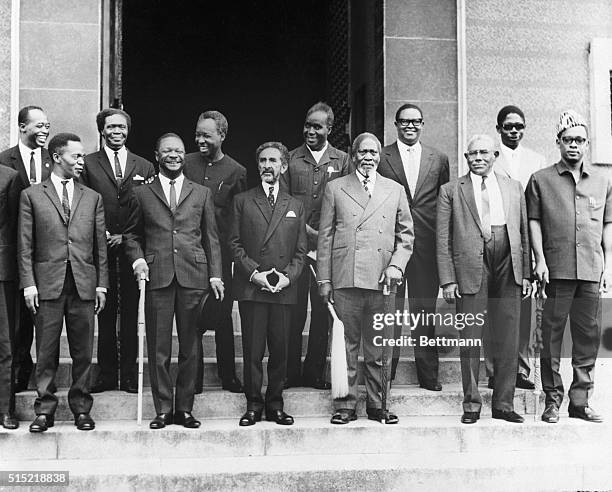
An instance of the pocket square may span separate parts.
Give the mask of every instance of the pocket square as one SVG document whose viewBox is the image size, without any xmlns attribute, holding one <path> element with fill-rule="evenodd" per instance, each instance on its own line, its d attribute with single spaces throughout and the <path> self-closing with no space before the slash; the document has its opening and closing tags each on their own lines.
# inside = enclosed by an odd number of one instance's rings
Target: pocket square
<svg viewBox="0 0 612 492">
<path fill-rule="evenodd" d="M 287 211 L 286 217 L 291 217 L 295 218 L 296 216 L 295 212 L 291 210 L 288 213 Z"/>
<path fill-rule="evenodd" d="M 144 181 L 144 177 L 137 174 L 133 178 L 133 180 L 138 181 Z"/>
</svg>

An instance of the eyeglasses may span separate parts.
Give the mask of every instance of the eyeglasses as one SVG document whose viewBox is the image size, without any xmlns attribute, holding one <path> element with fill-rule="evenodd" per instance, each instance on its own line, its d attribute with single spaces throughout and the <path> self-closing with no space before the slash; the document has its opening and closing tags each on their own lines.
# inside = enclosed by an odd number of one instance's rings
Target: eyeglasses
<svg viewBox="0 0 612 492">
<path fill-rule="evenodd" d="M 399 119 L 395 122 L 401 127 L 405 128 L 410 126 L 411 125 L 416 128 L 417 128 L 421 127 L 423 123 L 423 118 L 418 118 L 420 119 Z"/>
<path fill-rule="evenodd" d="M 578 145 L 583 145 L 587 140 L 588 139 L 579 136 L 575 137 L 563 136 L 565 137 L 561 137 L 561 141 L 566 145 L 570 145 L 573 141 L 574 142 Z"/>
<path fill-rule="evenodd" d="M 510 130 L 515 129 L 518 131 L 524 130 L 525 128 L 525 124 L 521 123 L 506 123 L 502 125 L 503 130 L 508 131 L 512 131 Z"/>
<path fill-rule="evenodd" d="M 469 157 L 477 157 L 479 154 L 485 157 L 489 156 L 491 153 L 491 151 L 487 150 L 471 150 L 473 151 L 468 151 L 467 153 Z"/>
<path fill-rule="evenodd" d="M 357 153 L 360 157 L 365 157 L 366 155 L 370 155 L 373 157 L 374 157 L 379 154 L 378 150 L 372 149 L 366 149 L 362 150 L 358 150 Z"/>
</svg>

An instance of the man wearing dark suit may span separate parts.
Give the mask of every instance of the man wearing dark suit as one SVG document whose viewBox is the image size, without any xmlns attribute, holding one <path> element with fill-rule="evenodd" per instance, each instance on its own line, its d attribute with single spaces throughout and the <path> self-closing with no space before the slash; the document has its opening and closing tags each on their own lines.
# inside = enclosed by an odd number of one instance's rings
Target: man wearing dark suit
<svg viewBox="0 0 612 492">
<path fill-rule="evenodd" d="M 228 122 L 224 115 L 217 111 L 207 111 L 199 115 L 194 139 L 200 151 L 186 155 L 184 172 L 186 177 L 208 188 L 212 193 L 215 210 L 215 215 L 219 236 L 225 293 L 223 300 L 219 300 L 211 296 L 207 299 L 198 325 L 203 333 L 208 329 L 215 329 L 215 338 L 218 374 L 222 382 L 222 388 L 235 393 L 240 393 L 244 390 L 235 370 L 235 355 L 232 316 L 233 301 L 232 292 L 232 259 L 228 241 L 232 199 L 239 193 L 246 190 L 246 169 L 223 151 L 222 146 L 228 131 Z M 196 392 L 202 392 L 203 378 L 203 362 L 201 353 L 198 357 L 198 378 L 196 382 Z"/>
<path fill-rule="evenodd" d="M 481 336 L 489 330 L 490 345 L 495 375 L 495 384 L 492 401 L 492 417 L 520 424 L 524 419 L 514 411 L 513 405 L 517 364 L 521 293 L 525 298 L 531 293 L 530 256 L 525 200 L 520 183 L 491 171 L 497 154 L 492 138 L 486 135 L 476 135 L 470 139 L 465 155 L 470 172 L 453 183 L 447 183 L 441 187 L 437 215 L 437 260 L 444 299 L 450 303 L 458 300 L 457 312 L 470 315 L 471 320 L 460 332 L 460 338 L 467 343 L 460 348 L 461 369 L 464 395 L 462 423 L 471 424 L 479 420 L 482 403 L 478 388 Z"/>
<path fill-rule="evenodd" d="M 247 401 L 247 410 L 239 421 L 239 426 L 250 426 L 261 420 L 262 412 L 265 406 L 267 420 L 283 425 L 293 425 L 293 418 L 284 412 L 282 393 L 286 376 L 287 354 L 291 309 L 297 298 L 297 282 L 303 266 L 306 252 L 305 208 L 301 202 L 279 189 L 279 176 L 287 167 L 289 156 L 286 147 L 278 142 L 267 142 L 257 148 L 256 157 L 262 184 L 239 195 L 234 199 L 230 241 L 235 265 L 234 296 L 238 300 L 241 318 L 244 360 L 244 384 Z M 268 365 L 268 386 L 264 400 L 261 394 L 263 380 L 262 361 L 267 343 L 269 352 Z"/>
<path fill-rule="evenodd" d="M 51 176 L 41 184 L 27 188 L 21 195 L 18 232 L 18 262 L 21 285 L 24 289 L 25 302 L 34 315 L 36 331 L 36 370 L 37 396 L 34 407 L 37 416 L 30 426 L 30 432 L 43 432 L 53 426 L 58 400 L 52 390 L 56 373 L 62 327 L 65 321 L 72 363 L 72 382 L 68 395 L 69 406 L 75 417 L 75 424 L 79 430 L 91 430 L 96 426 L 89 415 L 93 400 L 89 391 L 91 360 L 93 346 L 94 316 L 103 309 L 108 281 L 106 240 L 102 197 L 96 192 L 75 181 L 82 170 L 84 159 L 83 147 L 78 136 L 61 132 L 50 140 L 49 150 L 55 164 Z"/>
<path fill-rule="evenodd" d="M 53 164 L 49 153 L 44 147 L 49 134 L 50 125 L 44 111 L 39 106 L 26 106 L 18 112 L 19 140 L 18 145 L 0 153 L 0 164 L 18 171 L 23 188 L 48 179 Z M 33 340 L 33 322 L 31 313 L 26 307 L 23 295 L 19 293 L 20 302 L 16 315 L 16 327 L 14 343 L 14 357 L 13 361 L 15 384 L 15 392 L 20 392 L 27 389 L 33 366 L 33 362 L 30 353 Z"/>
<path fill-rule="evenodd" d="M 395 122 L 397 134 L 397 142 L 383 148 L 378 173 L 403 185 L 407 195 L 414 224 L 414 249 L 405 271 L 405 282 L 397 288 L 396 309 L 402 312 L 405 308 L 405 293 L 408 286 L 409 308 L 411 312 L 435 313 L 439 287 L 435 250 L 436 212 L 438 194 L 441 186 L 449 181 L 449 163 L 446 155 L 431 147 L 419 143 L 424 124 L 423 114 L 420 108 L 412 104 L 404 104 L 396 111 Z M 438 391 L 442 389 L 438 379 L 439 360 L 437 346 L 415 344 L 414 351 L 418 382 L 421 387 L 433 391 Z M 435 325 L 416 323 L 411 336 L 417 341 L 422 336 L 435 338 Z M 399 357 L 400 347 L 394 347 L 390 379 L 394 379 Z M 401 335 L 401 325 L 396 325 L 395 339 Z"/>
<path fill-rule="evenodd" d="M 280 181 L 282 189 L 301 201 L 304 205 L 306 217 L 306 227 L 309 251 L 316 251 L 322 199 L 327 182 L 349 173 L 350 160 L 346 153 L 333 147 L 327 140 L 333 126 L 334 116 L 331 106 L 321 102 L 312 106 L 307 112 L 303 130 L 304 144 L 291 152 L 287 171 L 282 175 Z M 330 389 L 330 384 L 325 379 L 325 375 L 329 328 L 329 317 L 328 312 L 319 295 L 316 280 L 307 265 L 303 270 L 298 283 L 297 303 L 293 308 L 289 343 L 287 387 L 304 385 L 318 389 Z M 309 294 L 310 298 L 311 312 L 307 354 L 302 368 L 301 364 L 302 344 L 302 335 L 306 319 Z"/>
<path fill-rule="evenodd" d="M 17 287 L 16 260 L 17 255 L 16 246 L 16 230 L 19 201 L 19 193 L 23 187 L 22 182 L 17 171 L 0 165 L 0 425 L 7 429 L 14 429 L 18 428 L 19 423 L 14 414 L 15 407 L 14 390 L 14 368 L 12 363 L 15 349 L 15 296 Z"/>
<path fill-rule="evenodd" d="M 211 193 L 208 189 L 185 178 L 183 171 L 185 151 L 183 142 L 177 134 L 167 133 L 158 138 L 155 154 L 161 172 L 151 184 L 135 188 L 126 240 L 126 253 L 133 265 L 136 278 L 148 278 L 145 311 L 151 387 L 157 416 L 150 422 L 150 429 L 160 429 L 172 423 L 196 429 L 201 423 L 191 414 L 194 400 L 199 336 L 196 321 L 202 303 L 211 289 L 220 301 L 223 297 L 220 250 Z M 179 340 L 178 370 L 174 395 L 170 366 L 174 316 Z"/>
<path fill-rule="evenodd" d="M 129 202 L 133 187 L 141 185 L 154 177 L 155 171 L 152 163 L 128 151 L 125 145 L 131 125 L 131 117 L 122 110 L 109 108 L 101 111 L 96 117 L 96 123 L 104 144 L 102 149 L 85 157 L 85 167 L 80 179 L 83 184 L 93 189 L 102 195 L 104 205 L 108 253 L 110 286 L 105 309 L 98 318 L 98 340 L 97 357 L 99 372 L 97 379 L 91 389 L 92 394 L 116 389 L 119 368 L 121 390 L 134 394 L 138 391 L 136 373 L 137 343 L 137 310 L 133 308 L 138 303 L 138 289 L 133 277 L 131 265 L 124 252 L 123 237 L 129 212 Z M 116 323 L 118 303 L 118 295 L 122 306 L 119 332 L 120 362 L 118 352 Z"/>
<path fill-rule="evenodd" d="M 398 417 L 383 406 L 383 392 L 387 392 L 388 380 L 382 373 L 388 369 L 382 363 L 384 346 L 377 345 L 377 332 L 373 323 L 374 317 L 390 310 L 387 299 L 392 303 L 396 285 L 401 282 L 406 265 L 411 255 L 414 236 L 412 220 L 406 195 L 402 186 L 376 173 L 380 158 L 381 144 L 373 134 L 363 133 L 355 138 L 352 148 L 352 160 L 357 171 L 328 184 L 323 200 L 317 250 L 319 291 L 325 304 L 333 297 L 338 316 L 344 323 L 348 375 L 349 395 L 334 400 L 334 413 L 331 419 L 331 424 L 345 424 L 357 418 L 355 411 L 358 397 L 357 384 L 357 367 L 359 348 L 363 346 L 366 410 L 369 419 L 394 425 L 399 421 Z"/>
</svg>

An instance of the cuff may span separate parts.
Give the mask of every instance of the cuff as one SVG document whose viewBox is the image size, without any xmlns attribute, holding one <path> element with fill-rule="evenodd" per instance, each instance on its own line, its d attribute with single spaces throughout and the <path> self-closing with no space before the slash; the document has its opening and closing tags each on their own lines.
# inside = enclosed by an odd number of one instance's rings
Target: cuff
<svg viewBox="0 0 612 492">
<path fill-rule="evenodd" d="M 327 283 L 331 283 L 331 280 L 319 280 L 318 279 L 317 284 L 320 285 Z"/>
<path fill-rule="evenodd" d="M 96 287 L 96 292 L 107 293 L 107 288 L 103 287 Z"/>
<path fill-rule="evenodd" d="M 38 294 L 37 288 L 34 284 L 34 286 L 29 286 L 24 288 L 24 297 L 29 295 Z"/>
<path fill-rule="evenodd" d="M 224 285 L 222 279 L 217 277 L 210 277 L 209 280 L 209 282 L 216 281 L 221 282 L 222 285 Z"/>
<path fill-rule="evenodd" d="M 258 269 L 255 269 L 251 274 L 249 278 L 249 282 L 253 282 L 252 281 L 253 276 L 257 273 L 259 273 Z"/>
<path fill-rule="evenodd" d="M 146 264 L 146 260 L 145 262 L 144 258 L 139 258 L 133 262 L 132 267 L 134 269 L 140 264 L 144 263 L 145 264 Z"/>
<path fill-rule="evenodd" d="M 404 272 L 399 266 L 392 264 L 388 266 L 391 267 L 395 268 L 400 271 L 401 275 L 402 273 L 402 277 L 404 276 Z"/>
</svg>

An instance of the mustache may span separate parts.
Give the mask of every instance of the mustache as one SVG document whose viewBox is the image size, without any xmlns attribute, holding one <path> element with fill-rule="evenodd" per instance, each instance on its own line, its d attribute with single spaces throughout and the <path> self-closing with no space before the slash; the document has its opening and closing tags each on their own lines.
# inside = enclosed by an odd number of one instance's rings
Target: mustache
<svg viewBox="0 0 612 492">
<path fill-rule="evenodd" d="M 260 175 L 262 175 L 266 173 L 270 173 L 274 174 L 274 172 L 273 168 L 265 168 L 260 171 Z"/>
</svg>

